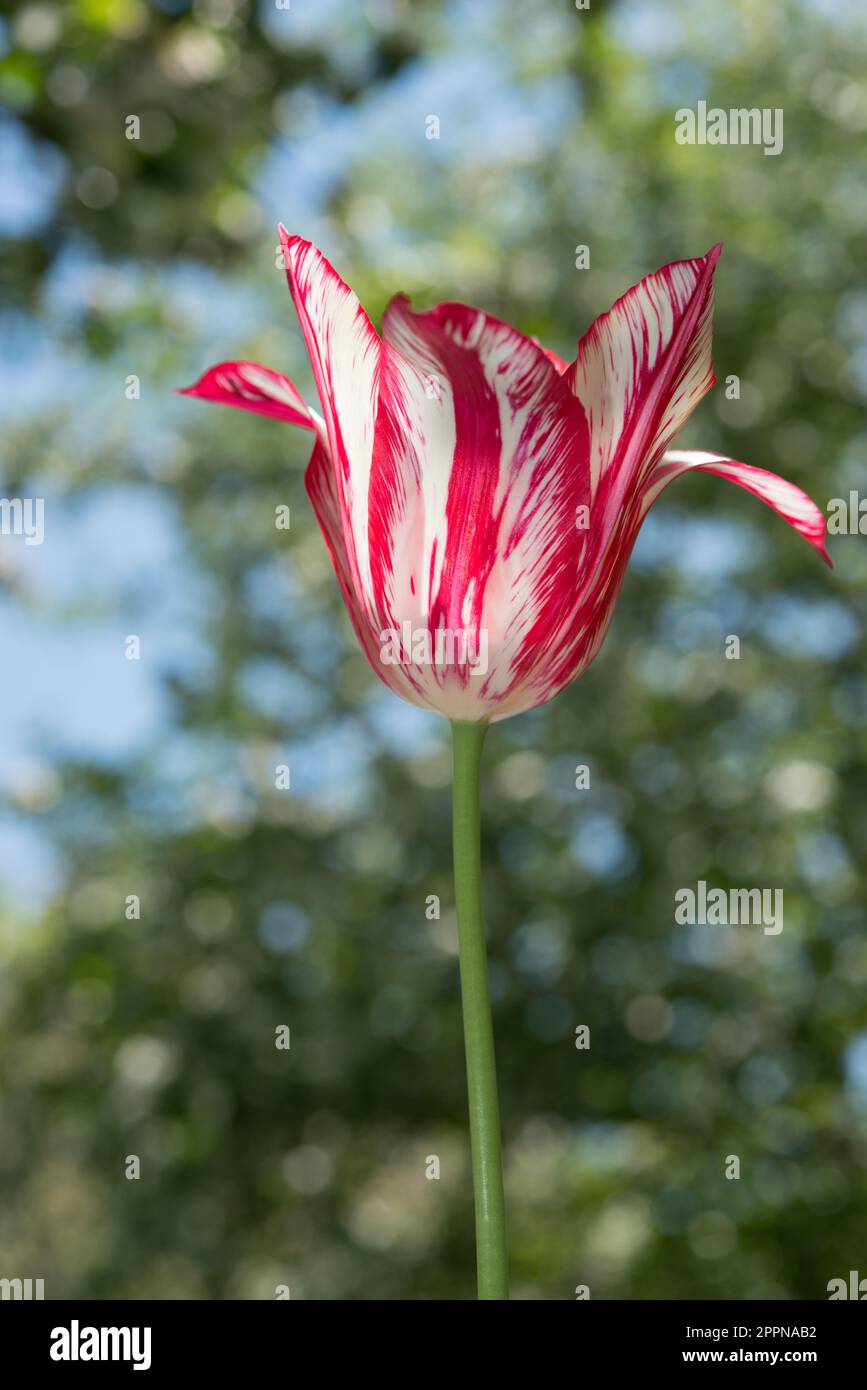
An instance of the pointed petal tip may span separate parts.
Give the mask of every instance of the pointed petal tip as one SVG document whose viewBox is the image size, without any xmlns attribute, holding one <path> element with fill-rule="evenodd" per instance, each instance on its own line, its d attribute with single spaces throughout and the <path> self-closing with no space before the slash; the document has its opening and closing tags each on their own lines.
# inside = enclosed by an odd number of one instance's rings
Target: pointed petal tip
<svg viewBox="0 0 867 1390">
<path fill-rule="evenodd" d="M 318 246 L 307 238 L 295 233 L 289 233 L 284 224 L 282 222 L 278 224 L 278 232 L 282 246 L 284 250 L 300 248 L 301 249 L 313 248 L 321 257 L 323 254 Z"/>
<path fill-rule="evenodd" d="M 209 379 L 214 371 L 219 369 L 212 367 L 201 374 L 199 378 L 188 386 L 181 388 L 173 388 L 173 394 L 178 394 L 189 397 L 209 399 L 209 394 L 207 388 Z"/>
<path fill-rule="evenodd" d="M 278 225 L 278 232 L 282 251 L 286 257 L 285 267 L 288 273 L 292 271 L 296 253 L 309 249 L 314 244 L 296 234 L 290 234 L 282 222 Z"/>
<path fill-rule="evenodd" d="M 414 313 L 410 297 L 405 292 L 401 291 L 396 293 L 389 299 L 382 316 L 383 325 L 391 314 L 397 311 L 404 311 L 408 313 Z"/>
<path fill-rule="evenodd" d="M 724 243 L 720 241 L 710 248 L 705 257 L 706 262 L 712 267 L 715 266 L 721 255 L 724 248 Z"/>
</svg>

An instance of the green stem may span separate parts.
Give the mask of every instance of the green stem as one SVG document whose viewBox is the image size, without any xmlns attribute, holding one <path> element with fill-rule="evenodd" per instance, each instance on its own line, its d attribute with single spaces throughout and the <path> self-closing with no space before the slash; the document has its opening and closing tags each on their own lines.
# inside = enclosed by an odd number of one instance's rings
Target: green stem
<svg viewBox="0 0 867 1390">
<path fill-rule="evenodd" d="M 485 1300 L 508 1299 L 508 1270 L 500 1129 L 495 1057 L 482 907 L 479 786 L 480 757 L 487 727 L 485 723 L 453 722 L 453 846 L 462 1005 L 467 1073 L 476 1231 L 478 1298 Z"/>
</svg>

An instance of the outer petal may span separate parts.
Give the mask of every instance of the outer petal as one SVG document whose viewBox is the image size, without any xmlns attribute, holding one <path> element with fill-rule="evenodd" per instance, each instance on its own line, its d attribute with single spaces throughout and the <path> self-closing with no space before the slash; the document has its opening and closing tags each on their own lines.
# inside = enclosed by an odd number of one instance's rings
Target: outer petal
<svg viewBox="0 0 867 1390">
<path fill-rule="evenodd" d="M 820 509 L 801 488 L 768 471 L 709 452 L 676 450 L 667 452 L 655 470 L 644 496 L 644 512 L 648 509 L 668 483 L 685 471 L 699 469 L 728 479 L 757 496 L 786 521 L 814 547 L 829 566 L 833 564 L 826 547 L 826 518 Z"/>
<path fill-rule="evenodd" d="M 385 664 L 380 658 L 381 643 L 378 634 L 372 629 L 367 615 L 353 586 L 347 546 L 345 541 L 335 472 L 326 445 L 318 438 L 307 468 L 305 478 L 306 488 L 318 520 L 353 627 L 371 666 L 386 684 L 398 694 L 414 703 L 420 703 L 398 666 Z"/>
<path fill-rule="evenodd" d="M 644 278 L 593 324 L 579 344 L 578 355 L 566 377 L 585 408 L 591 432 L 591 483 L 596 508 L 602 506 L 609 523 L 632 485 L 656 460 L 714 381 L 711 345 L 713 300 L 713 270 L 722 248 L 718 244 L 705 257 L 672 263 Z"/>
<path fill-rule="evenodd" d="M 665 454 L 644 486 L 630 494 L 602 550 L 595 553 L 588 549 L 581 579 L 582 597 L 582 622 L 571 649 L 564 648 L 550 673 L 548 698 L 565 688 L 585 670 L 598 652 L 605 637 L 633 547 L 647 512 L 664 489 L 675 477 L 692 468 L 702 469 L 733 481 L 759 497 L 796 530 L 832 565 L 825 546 L 826 521 L 822 512 L 800 488 L 767 471 L 710 453 L 687 451 L 673 451 Z"/>
<path fill-rule="evenodd" d="M 292 382 L 286 377 L 256 363 L 242 362 L 225 362 L 209 369 L 194 385 L 178 393 L 232 406 L 283 420 L 306 429 L 315 429 L 316 418 Z"/>
<path fill-rule="evenodd" d="M 385 628 L 409 621 L 414 629 L 465 634 L 474 656 L 486 645 L 488 669 L 482 677 L 470 662 L 408 670 L 429 705 L 454 718 L 490 718 L 545 657 L 575 599 L 575 575 L 587 534 L 576 526 L 577 507 L 588 504 L 587 433 L 583 411 L 541 348 L 506 324 L 465 305 L 443 303 L 427 313 L 413 313 L 405 297 L 397 297 L 386 310 L 379 403 L 370 491 L 371 606 Z"/>
<path fill-rule="evenodd" d="M 280 234 L 288 281 L 308 350 L 324 414 L 331 459 L 336 470 L 339 501 L 347 543 L 347 557 L 356 589 L 369 589 L 369 557 L 367 551 L 368 492 L 379 384 L 380 340 L 356 296 L 317 248 L 300 237 L 290 237 L 281 225 Z"/>
</svg>

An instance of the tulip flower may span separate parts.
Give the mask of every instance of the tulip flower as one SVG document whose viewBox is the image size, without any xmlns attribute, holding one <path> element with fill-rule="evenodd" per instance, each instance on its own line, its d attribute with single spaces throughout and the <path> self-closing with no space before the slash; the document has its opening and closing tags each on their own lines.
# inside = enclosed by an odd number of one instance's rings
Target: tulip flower
<svg viewBox="0 0 867 1390">
<path fill-rule="evenodd" d="M 640 281 L 589 327 L 571 364 L 499 319 L 457 302 L 417 312 L 401 294 L 385 309 L 380 337 L 357 298 L 317 248 L 280 228 L 284 265 L 311 363 L 322 413 L 310 406 L 287 377 L 254 363 L 229 362 L 213 367 L 186 394 L 256 412 L 308 429 L 315 441 L 305 480 L 355 632 L 374 671 L 398 696 L 449 718 L 453 729 L 455 879 L 476 1211 L 480 1298 L 508 1296 L 499 1119 L 481 901 L 478 794 L 481 747 L 488 724 L 540 705 L 561 692 L 587 668 L 605 639 L 631 551 L 648 510 L 671 481 L 694 468 L 735 482 L 780 515 L 827 560 L 824 515 L 800 488 L 769 472 L 713 453 L 670 449 L 674 436 L 715 381 L 711 351 L 714 271 L 721 249 L 668 265 Z"/>
</svg>

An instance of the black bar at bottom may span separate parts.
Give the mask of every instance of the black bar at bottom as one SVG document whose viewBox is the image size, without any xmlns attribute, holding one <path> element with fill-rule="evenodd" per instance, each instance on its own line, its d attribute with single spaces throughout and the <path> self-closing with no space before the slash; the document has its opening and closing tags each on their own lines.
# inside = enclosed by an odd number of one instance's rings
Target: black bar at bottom
<svg viewBox="0 0 867 1390">
<path fill-rule="evenodd" d="M 411 1314 L 409 1303 L 0 1301 L 0 1343 L 5 1364 L 19 1372 L 49 1372 L 50 1377 L 99 1376 L 101 1369 L 160 1380 L 177 1373 L 296 1378 L 312 1365 L 318 1374 L 344 1362 L 384 1373 L 417 1371 L 428 1382 L 439 1364 L 452 1373 L 468 1363 L 448 1335 L 457 1308 L 464 1306 L 460 1329 L 483 1336 L 486 1358 L 496 1360 L 500 1347 L 507 1367 L 517 1350 L 523 1363 L 547 1366 L 559 1340 L 574 1370 L 668 1372 L 673 1367 L 807 1366 L 824 1373 L 860 1363 L 867 1323 L 864 1309 L 843 1302 L 577 1301 L 555 1317 L 550 1306 L 541 1325 L 525 1303 L 501 1325 L 495 1306 L 468 1313 L 466 1305 L 450 1304 L 454 1312 L 445 1315 L 442 1304 Z"/>
</svg>

